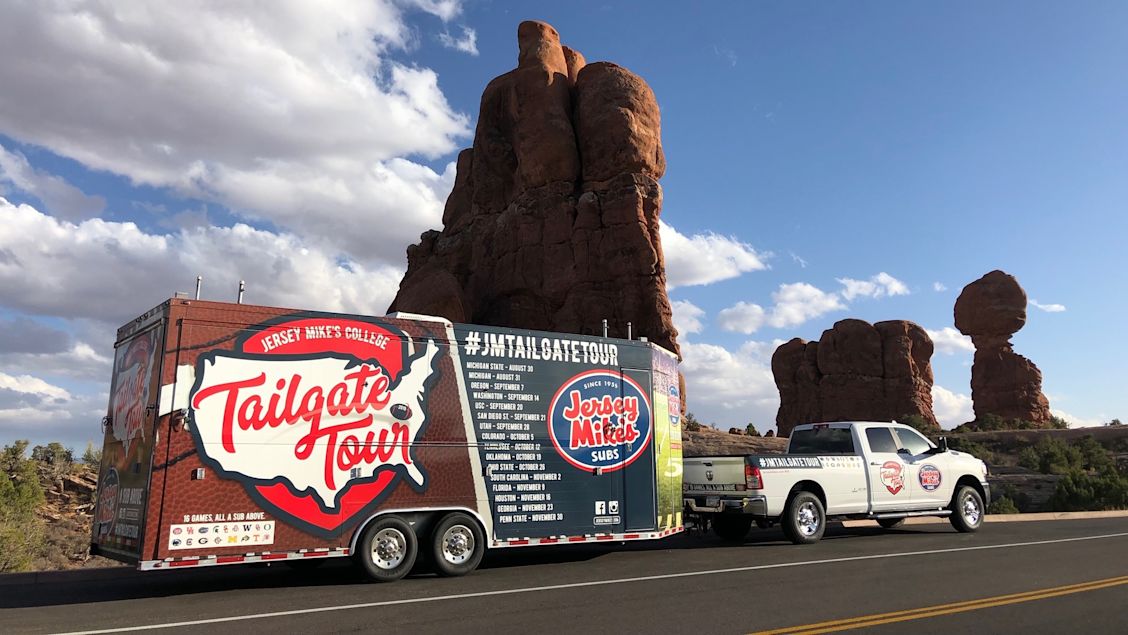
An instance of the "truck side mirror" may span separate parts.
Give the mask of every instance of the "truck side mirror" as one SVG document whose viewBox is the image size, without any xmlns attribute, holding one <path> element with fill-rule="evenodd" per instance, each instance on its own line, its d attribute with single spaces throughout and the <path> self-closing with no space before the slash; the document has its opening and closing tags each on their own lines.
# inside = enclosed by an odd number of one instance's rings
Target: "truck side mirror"
<svg viewBox="0 0 1128 635">
<path fill-rule="evenodd" d="M 944 436 L 939 436 L 937 445 L 939 452 L 947 452 L 949 448 L 948 447 L 947 438 Z"/>
</svg>

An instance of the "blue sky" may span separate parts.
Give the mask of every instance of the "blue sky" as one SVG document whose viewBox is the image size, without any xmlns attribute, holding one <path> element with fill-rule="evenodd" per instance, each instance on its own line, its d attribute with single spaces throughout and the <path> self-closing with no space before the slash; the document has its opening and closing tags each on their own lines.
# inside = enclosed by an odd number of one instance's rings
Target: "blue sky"
<svg viewBox="0 0 1128 635">
<path fill-rule="evenodd" d="M 381 314 L 403 274 L 405 248 L 424 229 L 438 226 L 457 150 L 470 144 L 482 88 L 516 63 L 516 26 L 523 19 L 547 20 L 590 61 L 613 60 L 648 80 L 660 103 L 665 157 L 663 236 L 677 318 L 683 332 L 691 411 L 716 424 L 771 426 L 778 400 L 767 363 L 778 340 L 816 338 L 840 318 L 913 320 L 935 334 L 936 413 L 948 427 L 970 418 L 970 348 L 947 328 L 961 287 L 996 267 L 1015 275 L 1033 300 L 1026 327 L 1013 338 L 1016 350 L 1039 364 L 1052 409 L 1080 426 L 1128 416 L 1128 340 L 1120 331 L 1128 305 L 1128 267 L 1121 256 L 1128 231 L 1127 5 L 1112 2 L 1065 6 L 1058 3 L 587 3 L 340 0 L 315 6 L 281 1 L 267 13 L 250 3 L 232 3 L 221 12 L 189 2 L 137 12 L 135 3 L 89 4 L 81 12 L 22 2 L 0 8 L 0 250 L 0 441 L 61 439 L 79 448 L 95 437 L 105 408 L 114 327 L 205 275 L 205 298 L 232 299 L 238 279 L 248 280 L 248 302 Z"/>
</svg>

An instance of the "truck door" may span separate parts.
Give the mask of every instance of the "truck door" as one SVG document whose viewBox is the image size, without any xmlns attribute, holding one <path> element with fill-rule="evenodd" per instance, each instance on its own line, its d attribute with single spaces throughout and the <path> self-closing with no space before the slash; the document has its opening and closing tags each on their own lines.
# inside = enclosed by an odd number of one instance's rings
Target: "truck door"
<svg viewBox="0 0 1128 635">
<path fill-rule="evenodd" d="M 951 496 L 951 487 L 950 478 L 946 478 L 947 464 L 946 457 L 930 454 L 929 450 L 933 447 L 924 437 L 915 431 L 897 427 L 895 432 L 899 440 L 899 447 L 906 462 L 906 481 L 912 485 L 912 507 L 923 509 L 943 507 L 947 505 Z"/>
<path fill-rule="evenodd" d="M 620 384 L 620 395 L 627 404 L 634 398 L 637 408 L 628 408 L 627 417 L 635 416 L 634 421 L 627 421 L 628 426 L 633 424 L 639 436 L 635 438 L 625 437 L 620 446 L 621 456 L 626 457 L 628 462 L 622 471 L 620 509 L 625 522 L 625 531 L 655 530 L 657 521 L 657 487 L 654 451 L 654 410 L 648 399 L 652 392 L 650 370 L 622 368 L 620 372 L 623 380 Z"/>
<path fill-rule="evenodd" d="M 907 477 L 905 456 L 898 453 L 898 443 L 890 427 L 875 427 L 865 429 L 865 436 L 868 447 L 867 462 L 868 485 L 872 511 L 884 511 L 908 509 L 911 505 L 910 481 Z"/>
</svg>

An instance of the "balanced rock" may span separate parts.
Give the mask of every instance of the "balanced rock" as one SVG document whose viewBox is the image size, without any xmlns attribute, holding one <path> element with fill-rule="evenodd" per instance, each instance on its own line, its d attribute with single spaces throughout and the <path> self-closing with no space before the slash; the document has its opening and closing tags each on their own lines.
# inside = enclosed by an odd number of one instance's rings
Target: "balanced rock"
<svg viewBox="0 0 1128 635">
<path fill-rule="evenodd" d="M 971 378 L 973 408 L 977 420 L 988 414 L 1007 420 L 1017 420 L 1030 423 L 1037 427 L 1049 427 L 1051 417 L 1048 401 L 1042 391 L 1042 374 L 1034 363 L 1013 351 L 1010 339 L 1026 322 L 1027 295 L 1014 277 L 996 269 L 966 286 L 958 298 L 954 308 L 955 325 L 964 334 L 971 338 L 976 347 Z"/>
<path fill-rule="evenodd" d="M 772 371 L 781 398 L 776 422 L 779 436 L 788 436 L 793 428 L 798 424 L 850 420 L 889 421 L 916 414 L 938 431 L 939 427 L 932 410 L 933 375 L 930 362 L 934 347 L 927 333 L 915 323 L 901 320 L 879 322 L 873 325 L 861 320 L 847 319 L 838 322 L 814 343 L 795 338 L 778 347 L 772 357 Z"/>
<path fill-rule="evenodd" d="M 624 337 L 630 321 L 634 336 L 642 336 L 679 353 L 668 295 L 659 228 L 662 194 L 658 179 L 665 173 L 658 104 L 648 84 L 628 70 L 608 62 L 587 63 L 581 54 L 561 44 L 557 30 L 542 22 L 522 22 L 518 29 L 518 67 L 490 81 L 483 94 L 473 146 L 458 155 L 455 184 L 444 209 L 443 230 L 424 233 L 419 244 L 408 247 L 408 269 L 389 310 L 441 315 L 453 321 L 588 334 L 602 333 L 602 320 L 608 320 L 610 335 Z"/>
</svg>

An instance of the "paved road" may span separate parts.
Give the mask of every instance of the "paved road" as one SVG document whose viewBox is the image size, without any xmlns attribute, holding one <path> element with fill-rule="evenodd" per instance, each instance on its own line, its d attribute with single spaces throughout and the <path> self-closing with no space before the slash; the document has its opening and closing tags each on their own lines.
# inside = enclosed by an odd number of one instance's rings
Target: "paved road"
<svg viewBox="0 0 1128 635">
<path fill-rule="evenodd" d="M 203 570 L 143 573 L 117 570 L 54 575 L 45 583 L 0 585 L 0 633 L 77 631 L 188 622 L 166 632 L 229 633 L 363 632 L 458 633 L 741 633 L 815 625 L 808 632 L 827 632 L 858 625 L 862 632 L 1015 632 L 1126 633 L 1128 624 L 1128 518 L 989 524 L 976 534 L 957 534 L 945 524 L 921 525 L 886 533 L 875 527 L 831 528 L 822 542 L 801 548 L 784 543 L 778 530 L 755 531 L 744 545 L 733 546 L 709 537 L 679 536 L 666 541 L 614 550 L 604 545 L 498 551 L 472 576 L 448 580 L 422 575 L 383 585 L 363 583 L 343 562 L 300 573 L 286 568 L 223 567 Z"/>
</svg>

